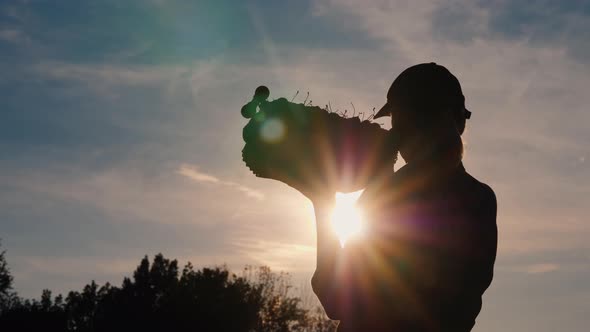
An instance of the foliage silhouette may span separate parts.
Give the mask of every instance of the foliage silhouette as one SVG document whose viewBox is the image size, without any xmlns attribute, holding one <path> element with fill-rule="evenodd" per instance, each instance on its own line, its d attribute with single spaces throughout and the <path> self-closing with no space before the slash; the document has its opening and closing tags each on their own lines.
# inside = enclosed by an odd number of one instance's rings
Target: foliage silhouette
<svg viewBox="0 0 590 332">
<path fill-rule="evenodd" d="M 12 289 L 13 278 L 8 267 L 7 262 L 5 258 L 5 251 L 0 251 L 0 314 L 9 308 L 14 305 L 17 300 L 17 295 Z"/>
<path fill-rule="evenodd" d="M 0 293 L 2 296 L 8 294 L 12 288 L 13 277 L 11 275 L 5 259 L 5 251 L 1 251 L 0 254 Z"/>
<path fill-rule="evenodd" d="M 44 290 L 40 300 L 24 300 L 18 298 L 0 312 L 0 331 L 32 330 L 41 331 L 244 331 L 278 332 L 299 331 L 335 331 L 336 324 L 328 320 L 320 308 L 309 309 L 303 308 L 301 299 L 295 296 L 287 274 L 273 272 L 267 267 L 246 267 L 239 276 L 232 273 L 225 267 L 195 269 L 189 261 L 180 272 L 176 260 L 167 259 L 161 254 L 157 254 L 151 263 L 146 255 L 142 260 L 130 278 L 125 277 L 120 288 L 107 283 L 101 287 L 93 280 L 80 291 L 72 291 L 64 298 L 60 295 L 54 298 L 49 290 Z M 8 271 L 2 254 L 0 258 L 0 267 Z"/>
</svg>

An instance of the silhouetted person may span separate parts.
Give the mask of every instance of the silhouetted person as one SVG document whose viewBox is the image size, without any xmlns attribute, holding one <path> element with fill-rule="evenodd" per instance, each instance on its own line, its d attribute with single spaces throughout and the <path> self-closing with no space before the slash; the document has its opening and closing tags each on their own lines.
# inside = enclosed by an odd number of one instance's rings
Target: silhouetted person
<svg viewBox="0 0 590 332">
<path fill-rule="evenodd" d="M 330 212 L 334 202 L 334 193 L 328 188 L 321 192 L 311 191 L 307 188 L 297 188 L 308 196 L 314 204 L 317 224 L 317 267 L 312 280 L 312 286 L 330 318 L 340 320 L 339 331 L 445 331 L 462 332 L 471 330 L 482 305 L 482 295 L 491 283 L 497 247 L 496 204 L 495 194 L 489 186 L 478 181 L 466 172 L 461 162 L 463 149 L 461 135 L 471 113 L 465 109 L 464 99 L 459 82 L 445 67 L 432 63 L 409 67 L 397 77 L 388 92 L 386 104 L 375 117 L 390 115 L 392 122 L 391 132 L 406 165 L 385 178 L 377 177 L 370 182 L 358 203 L 365 215 L 366 231 L 364 236 L 348 243 L 342 248 L 330 225 Z"/>
</svg>

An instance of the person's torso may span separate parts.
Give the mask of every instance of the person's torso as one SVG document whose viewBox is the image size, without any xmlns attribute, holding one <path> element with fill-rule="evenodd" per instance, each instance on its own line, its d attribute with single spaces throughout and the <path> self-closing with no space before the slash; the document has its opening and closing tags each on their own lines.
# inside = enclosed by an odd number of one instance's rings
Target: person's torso
<svg viewBox="0 0 590 332">
<path fill-rule="evenodd" d="M 366 189 L 359 201 L 367 223 L 365 237 L 357 243 L 351 243 L 347 260 L 348 270 L 353 271 L 356 296 L 351 296 L 359 303 L 351 303 L 351 319 L 342 322 L 340 331 L 366 330 L 421 331 L 442 331 L 452 328 L 456 331 L 470 331 L 481 308 L 481 296 L 491 281 L 496 250 L 495 198 L 490 188 L 474 179 L 460 166 L 446 173 L 434 174 L 406 166 L 386 181 L 376 181 Z"/>
</svg>

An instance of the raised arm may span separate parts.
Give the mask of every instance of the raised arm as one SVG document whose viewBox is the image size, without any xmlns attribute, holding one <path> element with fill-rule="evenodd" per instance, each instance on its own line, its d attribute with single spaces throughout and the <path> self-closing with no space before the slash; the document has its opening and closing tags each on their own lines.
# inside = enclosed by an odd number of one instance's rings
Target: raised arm
<svg viewBox="0 0 590 332">
<path fill-rule="evenodd" d="M 335 204 L 334 196 L 328 196 L 330 197 L 325 197 L 320 200 L 316 200 L 313 202 L 316 221 L 317 239 L 317 251 L 316 270 L 321 270 L 326 267 L 331 267 L 335 262 L 336 257 L 339 253 L 341 248 L 339 241 L 335 233 L 331 227 L 331 214 Z"/>
<path fill-rule="evenodd" d="M 338 306 L 340 295 L 339 293 L 342 289 L 342 277 L 336 272 L 337 266 L 341 267 L 342 259 L 345 255 L 338 238 L 331 225 L 331 217 L 335 204 L 335 195 L 336 191 L 327 186 L 316 183 L 310 183 L 303 181 L 299 178 L 286 177 L 280 180 L 305 195 L 313 204 L 316 221 L 317 237 L 317 249 L 316 270 L 311 281 L 313 291 L 317 296 L 325 310 L 327 315 L 332 319 L 338 320 L 342 315 Z"/>
<path fill-rule="evenodd" d="M 317 296 L 329 317 L 336 320 L 341 318 L 338 293 L 341 289 L 340 280 L 336 272 L 336 267 L 340 257 L 343 253 L 339 240 L 331 226 L 331 214 L 335 203 L 333 194 L 332 196 L 314 200 L 314 208 L 316 220 L 317 236 L 317 250 L 316 269 L 311 282 L 313 291 Z"/>
</svg>

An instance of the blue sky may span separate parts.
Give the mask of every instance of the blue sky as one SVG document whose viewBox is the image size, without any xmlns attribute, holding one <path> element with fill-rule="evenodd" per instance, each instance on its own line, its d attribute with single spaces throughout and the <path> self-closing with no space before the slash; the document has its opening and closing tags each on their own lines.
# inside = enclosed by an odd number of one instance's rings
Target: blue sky
<svg viewBox="0 0 590 332">
<path fill-rule="evenodd" d="M 401 70 L 415 63 L 435 61 L 448 67 L 461 80 L 468 108 L 474 112 L 465 135 L 466 148 L 465 165 L 470 173 L 493 187 L 498 195 L 500 240 L 495 280 L 484 299 L 484 308 L 475 331 L 585 331 L 590 305 L 590 227 L 587 222 L 590 193 L 589 146 L 590 24 L 590 1 L 341 1 L 319 0 L 288 2 L 246 1 L 104 1 L 2 1 L 0 7 L 0 234 L 20 295 L 33 297 L 46 287 L 58 292 L 79 288 L 92 279 L 117 283 L 134 268 L 144 254 L 160 253 L 202 266 L 226 263 L 235 269 L 247 264 L 266 264 L 277 270 L 286 270 L 303 283 L 311 274 L 315 263 L 315 234 L 309 203 L 296 192 L 279 183 L 255 178 L 241 162 L 241 129 L 245 123 L 238 110 L 260 84 L 269 85 L 273 99 L 308 90 L 315 104 L 346 108 L 352 101 L 360 111 L 382 105 L 388 86 Z"/>
</svg>

